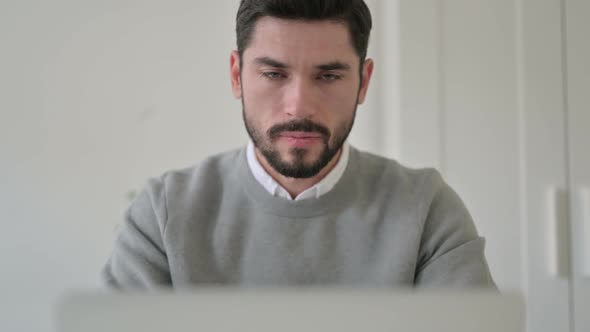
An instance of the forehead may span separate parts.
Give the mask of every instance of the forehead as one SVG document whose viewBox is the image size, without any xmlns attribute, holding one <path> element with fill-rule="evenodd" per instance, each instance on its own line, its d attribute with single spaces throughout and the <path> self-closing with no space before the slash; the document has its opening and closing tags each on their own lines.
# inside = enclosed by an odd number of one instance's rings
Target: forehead
<svg viewBox="0 0 590 332">
<path fill-rule="evenodd" d="M 349 31 L 345 23 L 334 21 L 313 21 L 293 20 L 270 17 L 262 17 L 256 23 L 249 45 L 244 51 L 244 56 L 246 60 L 262 56 L 267 56 L 294 64 L 315 64 L 325 62 L 340 61 L 352 64 L 359 59 L 353 46 Z"/>
</svg>

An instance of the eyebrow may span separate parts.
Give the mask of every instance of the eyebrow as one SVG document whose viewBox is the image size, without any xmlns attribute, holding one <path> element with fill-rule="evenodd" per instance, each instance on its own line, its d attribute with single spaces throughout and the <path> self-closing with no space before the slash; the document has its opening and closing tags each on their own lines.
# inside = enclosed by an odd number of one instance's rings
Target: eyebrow
<svg viewBox="0 0 590 332">
<path fill-rule="evenodd" d="M 322 64 L 315 67 L 319 69 L 327 71 L 336 70 L 350 70 L 350 65 L 347 64 L 342 62 L 336 61 L 325 64 Z"/>
<path fill-rule="evenodd" d="M 288 65 L 277 60 L 264 56 L 266 57 L 261 57 L 255 58 L 254 62 L 259 65 L 264 65 L 276 68 L 285 69 L 289 67 Z"/>
<path fill-rule="evenodd" d="M 276 68 L 282 69 L 286 69 L 290 67 L 290 66 L 284 63 L 266 56 L 254 58 L 254 62 L 259 65 L 264 65 Z M 315 67 L 320 70 L 328 71 L 335 70 L 350 70 L 350 65 L 339 61 L 334 61 L 324 64 L 316 65 Z"/>
</svg>

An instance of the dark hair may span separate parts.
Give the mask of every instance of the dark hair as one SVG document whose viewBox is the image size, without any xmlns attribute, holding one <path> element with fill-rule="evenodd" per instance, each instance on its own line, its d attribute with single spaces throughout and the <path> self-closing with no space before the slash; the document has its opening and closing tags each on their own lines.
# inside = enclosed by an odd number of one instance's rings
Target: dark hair
<svg viewBox="0 0 590 332">
<path fill-rule="evenodd" d="M 250 42 L 256 21 L 260 18 L 266 16 L 288 19 L 312 21 L 331 20 L 346 23 L 349 29 L 354 48 L 361 59 L 361 65 L 366 57 L 372 21 L 370 12 L 363 0 L 241 0 L 236 19 L 236 31 L 238 52 L 241 60 L 244 51 Z"/>
</svg>

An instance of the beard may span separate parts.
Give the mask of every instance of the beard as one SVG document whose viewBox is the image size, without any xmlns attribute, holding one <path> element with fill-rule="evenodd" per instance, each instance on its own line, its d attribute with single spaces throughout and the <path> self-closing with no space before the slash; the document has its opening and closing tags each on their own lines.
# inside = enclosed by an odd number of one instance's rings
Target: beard
<svg viewBox="0 0 590 332">
<path fill-rule="evenodd" d="M 246 113 L 246 109 L 242 97 L 243 115 L 243 119 L 248 133 L 255 146 L 273 169 L 283 176 L 291 178 L 309 178 L 317 175 L 334 157 L 339 152 L 347 138 L 353 126 L 356 114 L 356 104 L 351 118 L 343 122 L 332 132 L 326 127 L 307 119 L 295 120 L 284 123 L 274 125 L 265 131 L 258 129 L 248 117 Z M 294 147 L 289 149 L 288 153 L 291 157 L 291 161 L 287 161 L 276 148 L 275 143 L 280 134 L 287 131 L 297 131 L 315 133 L 320 134 L 322 138 L 322 148 L 318 157 L 310 162 L 306 162 L 306 157 L 311 152 L 307 149 Z"/>
</svg>

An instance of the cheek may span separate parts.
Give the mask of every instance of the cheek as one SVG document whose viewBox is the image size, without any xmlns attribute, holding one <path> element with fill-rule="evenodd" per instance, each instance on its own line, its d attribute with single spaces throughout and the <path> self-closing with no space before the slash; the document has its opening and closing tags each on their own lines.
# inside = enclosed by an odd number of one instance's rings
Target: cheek
<svg viewBox="0 0 590 332">
<path fill-rule="evenodd" d="M 331 104 L 335 107 L 346 107 L 350 108 L 351 105 L 355 106 L 356 102 L 358 93 L 358 82 L 355 80 L 348 80 L 340 82 L 334 82 L 333 84 L 321 85 L 318 86 L 318 90 L 320 93 L 320 99 L 327 103 L 329 102 Z"/>
<path fill-rule="evenodd" d="M 280 96 L 279 91 L 270 87 L 263 82 L 255 78 L 244 81 L 243 90 L 244 105 L 250 113 L 254 113 L 261 116 L 267 117 L 278 111 L 279 109 L 281 99 Z"/>
<path fill-rule="evenodd" d="M 333 123 L 338 126 L 343 122 L 348 122 L 352 116 L 357 105 L 357 89 L 348 88 L 331 91 L 329 96 L 325 95 L 323 99 L 323 109 L 330 110 L 329 115 L 332 119 Z"/>
<path fill-rule="evenodd" d="M 338 100 L 343 104 L 349 105 L 354 105 L 356 102 L 359 90 L 358 82 L 356 80 L 352 80 L 347 82 L 337 89 L 334 93 Z"/>
</svg>

